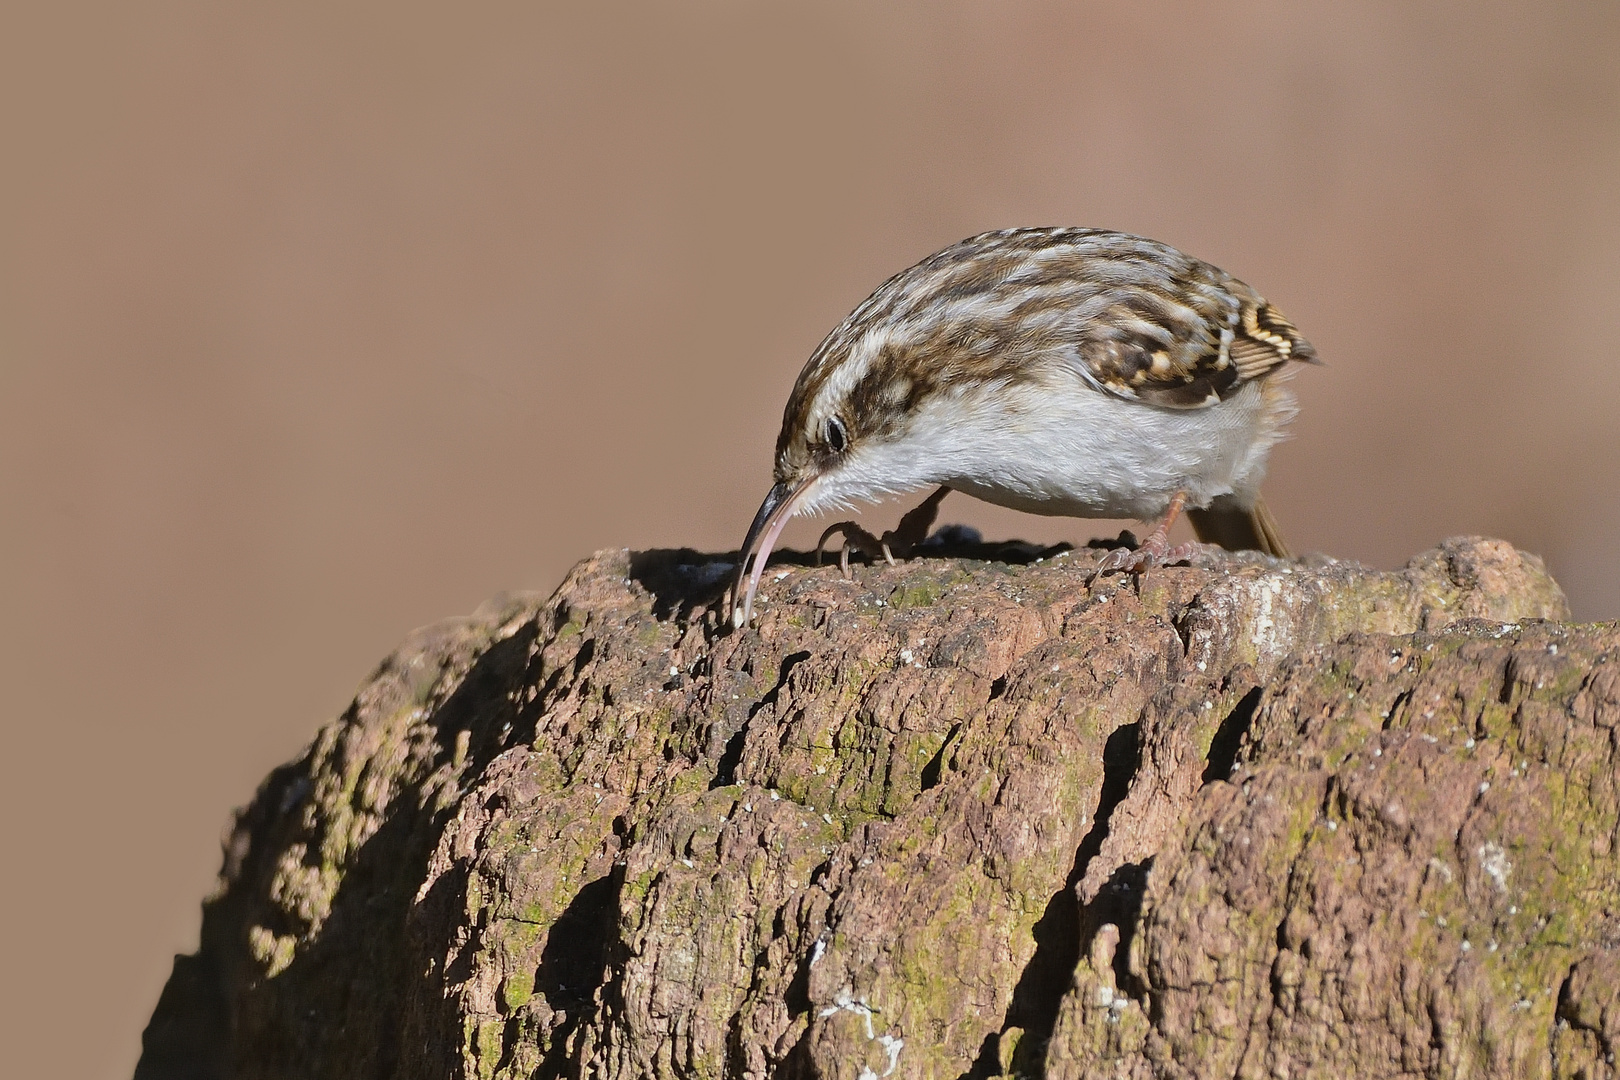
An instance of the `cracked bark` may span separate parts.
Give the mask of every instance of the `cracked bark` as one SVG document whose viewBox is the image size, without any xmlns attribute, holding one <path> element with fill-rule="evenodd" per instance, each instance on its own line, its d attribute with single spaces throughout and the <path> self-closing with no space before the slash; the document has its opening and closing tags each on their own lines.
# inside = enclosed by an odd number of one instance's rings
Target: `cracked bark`
<svg viewBox="0 0 1620 1080">
<path fill-rule="evenodd" d="M 1616 871 L 1620 631 L 1560 624 L 1564 600 L 1537 560 L 1496 541 L 1453 540 L 1392 574 L 1325 560 L 1283 563 L 1248 554 L 1091 583 L 1095 551 L 1037 552 L 1013 545 L 959 549 L 891 568 L 772 567 L 753 627 L 724 634 L 708 606 L 731 564 L 696 552 L 603 553 L 577 567 L 553 597 L 514 596 L 412 637 L 299 760 L 273 773 L 234 827 L 197 956 L 181 958 L 149 1028 L 138 1076 L 716 1076 L 845 1077 L 1332 1075 L 1604 1076 L 1620 1035 L 1620 872 Z"/>
</svg>

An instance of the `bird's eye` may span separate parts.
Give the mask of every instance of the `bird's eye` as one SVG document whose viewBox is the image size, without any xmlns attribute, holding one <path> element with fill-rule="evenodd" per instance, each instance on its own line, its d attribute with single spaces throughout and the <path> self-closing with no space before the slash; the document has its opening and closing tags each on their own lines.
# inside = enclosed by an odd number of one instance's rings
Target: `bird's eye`
<svg viewBox="0 0 1620 1080">
<path fill-rule="evenodd" d="M 847 443 L 846 431 L 842 423 L 837 417 L 828 419 L 826 426 L 826 441 L 834 453 L 841 453 L 845 450 Z"/>
</svg>

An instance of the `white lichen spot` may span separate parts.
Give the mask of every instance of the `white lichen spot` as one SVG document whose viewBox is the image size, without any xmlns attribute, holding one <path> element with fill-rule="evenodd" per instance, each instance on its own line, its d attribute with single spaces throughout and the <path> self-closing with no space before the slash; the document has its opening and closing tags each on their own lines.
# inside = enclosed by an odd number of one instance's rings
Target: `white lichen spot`
<svg viewBox="0 0 1620 1080">
<path fill-rule="evenodd" d="M 886 1033 L 877 1037 L 876 1041 L 886 1054 L 887 1064 L 885 1070 L 880 1076 L 887 1077 L 896 1069 L 900 1054 L 904 1047 L 904 1040 L 892 1037 Z"/>
<path fill-rule="evenodd" d="M 1505 893 L 1507 889 L 1507 879 L 1512 869 L 1512 865 L 1501 846 L 1493 842 L 1486 842 L 1477 849 L 1476 854 L 1482 871 L 1492 879 L 1499 892 Z"/>
<path fill-rule="evenodd" d="M 849 1011 L 863 1018 L 866 1037 L 869 1041 L 876 1038 L 872 1023 L 872 1010 L 863 999 L 855 999 L 849 989 L 845 988 L 836 993 L 833 1005 L 819 1009 L 818 1016 L 823 1019 L 830 1017 L 841 1011 Z"/>
<path fill-rule="evenodd" d="M 790 571 L 783 570 L 774 576 L 773 581 L 780 582 L 790 576 Z"/>
<path fill-rule="evenodd" d="M 1282 583 L 1276 576 L 1257 579 L 1252 590 L 1256 611 L 1252 641 L 1262 658 L 1269 658 L 1278 655 L 1286 649 L 1277 625 L 1276 601 L 1282 593 Z"/>
<path fill-rule="evenodd" d="M 1491 785 L 1489 781 L 1484 781 L 1479 785 L 1478 792 L 1481 796 L 1489 790 Z"/>
</svg>

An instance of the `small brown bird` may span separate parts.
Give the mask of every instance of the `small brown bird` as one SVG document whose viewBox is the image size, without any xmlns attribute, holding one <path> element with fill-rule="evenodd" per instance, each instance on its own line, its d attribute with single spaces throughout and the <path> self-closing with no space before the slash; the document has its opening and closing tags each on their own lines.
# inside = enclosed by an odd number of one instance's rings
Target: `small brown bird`
<svg viewBox="0 0 1620 1080">
<path fill-rule="evenodd" d="M 992 503 L 1038 514 L 1157 520 L 1155 529 L 1136 551 L 1111 551 L 1098 570 L 1138 570 L 1188 556 L 1167 544 L 1168 529 L 1185 506 L 1201 540 L 1288 555 L 1258 495 L 1268 453 L 1297 409 L 1279 377 L 1289 361 L 1316 362 L 1316 352 L 1287 319 L 1245 283 L 1168 245 L 1119 232 L 1079 228 L 1019 228 L 981 234 L 942 250 L 886 281 L 821 342 L 800 374 L 787 403 L 775 453 L 774 482 L 751 525 L 741 551 L 733 595 L 734 625 L 746 625 L 764 565 L 784 524 L 791 518 L 940 484 L 933 496 L 879 542 L 849 521 L 833 526 L 850 544 L 885 555 L 923 540 L 945 491 L 957 490 Z"/>
</svg>

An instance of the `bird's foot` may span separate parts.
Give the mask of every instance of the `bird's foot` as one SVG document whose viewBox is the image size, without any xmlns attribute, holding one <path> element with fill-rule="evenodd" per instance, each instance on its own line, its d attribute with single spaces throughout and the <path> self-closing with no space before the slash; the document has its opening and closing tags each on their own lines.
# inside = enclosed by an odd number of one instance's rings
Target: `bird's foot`
<svg viewBox="0 0 1620 1080">
<path fill-rule="evenodd" d="M 1140 574 L 1148 570 L 1191 560 L 1201 549 L 1197 542 L 1171 546 L 1167 538 L 1154 533 L 1135 549 L 1123 548 L 1110 549 L 1098 562 L 1096 570 L 1097 576 L 1118 571 Z"/>
<path fill-rule="evenodd" d="M 852 520 L 829 525 L 818 540 L 816 555 L 818 566 L 827 541 L 836 533 L 842 534 L 842 542 L 839 548 L 839 565 L 842 576 L 847 580 L 852 576 L 849 563 L 851 550 L 857 550 L 875 561 L 879 556 L 892 565 L 895 561 L 892 550 L 887 540 L 891 533 L 886 533 L 884 538 L 877 537 Z"/>
<path fill-rule="evenodd" d="M 950 489 L 942 485 L 927 499 L 903 516 L 895 529 L 886 531 L 881 537 L 877 537 L 853 521 L 838 522 L 828 526 L 818 541 L 816 552 L 818 564 L 827 541 L 835 533 L 842 534 L 843 541 L 839 550 L 839 564 L 842 575 L 847 579 L 852 576 L 849 564 L 850 553 L 853 548 L 874 561 L 880 557 L 893 566 L 897 556 L 904 559 L 927 538 L 937 516 L 939 504 Z"/>
<path fill-rule="evenodd" d="M 1188 561 L 1200 551 L 1198 543 L 1188 543 L 1171 547 L 1168 538 L 1170 529 L 1186 503 L 1186 493 L 1177 493 L 1171 499 L 1165 514 L 1148 537 L 1134 549 L 1118 548 L 1111 550 L 1098 561 L 1095 576 L 1118 571 L 1140 574 L 1148 569 Z"/>
</svg>

